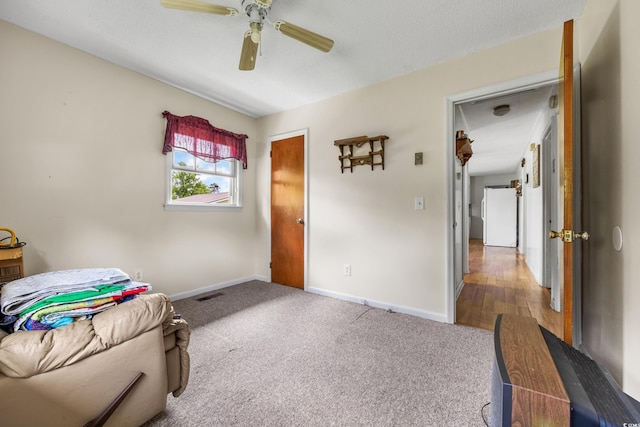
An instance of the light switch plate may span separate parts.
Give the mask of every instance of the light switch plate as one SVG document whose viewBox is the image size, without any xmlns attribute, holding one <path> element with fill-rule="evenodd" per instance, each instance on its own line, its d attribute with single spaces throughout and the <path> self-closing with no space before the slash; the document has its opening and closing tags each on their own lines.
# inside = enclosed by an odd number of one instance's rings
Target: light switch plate
<svg viewBox="0 0 640 427">
<path fill-rule="evenodd" d="M 415 199 L 415 210 L 424 210 L 424 196 L 416 196 Z"/>
<path fill-rule="evenodd" d="M 423 153 L 421 152 L 416 152 L 415 155 L 415 165 L 422 165 L 423 163 Z"/>
</svg>

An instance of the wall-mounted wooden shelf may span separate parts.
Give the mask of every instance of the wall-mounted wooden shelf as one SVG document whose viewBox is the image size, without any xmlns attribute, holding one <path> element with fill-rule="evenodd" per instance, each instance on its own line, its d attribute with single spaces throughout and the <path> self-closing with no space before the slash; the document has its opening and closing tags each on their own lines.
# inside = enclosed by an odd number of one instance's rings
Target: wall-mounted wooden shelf
<svg viewBox="0 0 640 427">
<path fill-rule="evenodd" d="M 334 145 L 339 148 L 340 154 L 338 158 L 340 162 L 341 171 L 343 174 L 345 169 L 349 169 L 353 173 L 354 166 L 370 165 L 372 171 L 375 166 L 381 166 L 384 171 L 384 150 L 385 142 L 389 137 L 385 135 L 381 135 L 374 137 L 362 136 L 334 141 Z M 365 145 L 368 144 L 369 151 L 365 153 L 356 153 L 355 150 Z"/>
</svg>

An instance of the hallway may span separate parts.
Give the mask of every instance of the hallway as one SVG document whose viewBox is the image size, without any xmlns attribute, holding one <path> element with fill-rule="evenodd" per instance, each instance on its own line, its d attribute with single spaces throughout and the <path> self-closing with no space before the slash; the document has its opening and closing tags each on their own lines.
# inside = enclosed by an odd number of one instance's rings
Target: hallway
<svg viewBox="0 0 640 427">
<path fill-rule="evenodd" d="M 456 323 L 458 324 L 493 330 L 496 317 L 499 313 L 517 314 L 536 318 L 539 324 L 563 339 L 562 313 L 556 312 L 550 308 L 550 290 L 538 285 L 526 264 L 523 256 L 514 248 L 484 246 L 481 240 L 471 239 L 469 246 L 469 273 L 464 275 L 464 286 L 456 303 Z"/>
</svg>

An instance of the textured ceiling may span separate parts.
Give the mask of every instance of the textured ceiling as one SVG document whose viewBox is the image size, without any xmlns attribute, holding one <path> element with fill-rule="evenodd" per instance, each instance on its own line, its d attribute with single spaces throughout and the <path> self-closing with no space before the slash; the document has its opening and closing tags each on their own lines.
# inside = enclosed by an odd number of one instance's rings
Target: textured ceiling
<svg viewBox="0 0 640 427">
<path fill-rule="evenodd" d="M 541 31 L 560 27 L 563 21 L 580 16 L 586 0 L 401 0 L 274 0 L 269 16 L 271 20 L 281 19 L 332 38 L 336 44 L 331 52 L 323 53 L 278 33 L 270 27 L 263 28 L 262 52 L 254 71 L 239 71 L 238 66 L 243 34 L 248 28 L 246 15 L 231 17 L 163 8 L 157 0 L 1 0 L 0 19 L 7 21 L 254 117 L 260 117 L 320 100 Z M 241 9 L 241 0 L 217 0 L 218 4 Z"/>
<path fill-rule="evenodd" d="M 534 130 L 539 127 L 541 120 L 546 120 L 549 113 L 549 98 L 557 93 L 557 85 L 553 84 L 506 95 L 456 105 L 456 129 L 463 129 L 473 141 L 472 145 L 473 155 L 467 164 L 470 176 L 513 174 L 519 169 L 520 161 L 532 140 Z M 510 111 L 504 116 L 494 116 L 494 108 L 501 105 L 510 105 Z"/>
</svg>

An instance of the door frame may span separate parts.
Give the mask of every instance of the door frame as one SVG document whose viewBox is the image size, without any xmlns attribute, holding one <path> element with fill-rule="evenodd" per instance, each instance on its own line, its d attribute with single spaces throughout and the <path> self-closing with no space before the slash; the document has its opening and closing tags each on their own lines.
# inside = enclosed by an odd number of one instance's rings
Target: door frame
<svg viewBox="0 0 640 427">
<path fill-rule="evenodd" d="M 551 229 L 556 230 L 564 228 L 559 224 L 558 177 L 555 171 L 560 169 L 558 151 L 558 119 L 556 114 L 544 133 L 542 149 L 543 181 L 543 231 L 546 235 Z M 559 250 L 558 245 L 560 244 L 558 240 L 546 238 L 544 242 L 543 259 L 543 284 L 551 289 L 551 307 L 556 311 L 560 312 L 562 307 L 562 294 L 558 256 Z"/>
<path fill-rule="evenodd" d="M 308 290 L 309 274 L 309 263 L 308 248 L 310 223 L 309 212 L 309 155 L 309 132 L 308 128 L 301 129 L 280 134 L 272 135 L 267 138 L 267 149 L 271 152 L 273 142 L 298 136 L 303 136 L 304 142 L 304 233 L 304 290 Z M 272 230 L 271 225 L 271 171 L 272 173 L 270 155 L 269 158 L 268 167 L 269 185 L 267 189 L 269 208 L 266 213 L 267 231 L 267 246 L 268 262 L 271 263 L 271 234 Z M 267 264 L 268 272 L 268 279 L 271 283 L 271 268 Z"/>
<path fill-rule="evenodd" d="M 583 222 L 583 217 L 581 208 L 582 204 L 582 170 L 581 117 L 581 64 L 574 59 L 572 70 L 573 78 L 573 131 L 573 179 L 574 183 L 573 200 L 573 206 L 574 216 L 573 220 L 574 230 L 580 231 L 584 231 Z M 582 243 L 573 245 L 573 278 L 572 297 L 573 301 L 572 320 L 572 345 L 577 348 L 582 345 L 582 302 L 583 248 Z"/>
<path fill-rule="evenodd" d="M 447 167 L 447 194 L 448 198 L 446 226 L 447 232 L 447 264 L 446 268 L 447 298 L 447 322 L 453 324 L 456 318 L 457 285 L 455 280 L 456 276 L 455 253 L 455 216 L 457 203 L 455 189 L 456 172 L 455 167 L 455 124 L 455 105 L 462 103 L 509 94 L 558 83 L 559 79 L 557 68 L 545 72 L 521 78 L 503 82 L 452 95 L 446 97 L 446 138 L 445 142 Z M 468 238 L 466 222 L 469 220 L 463 215 L 462 221 L 463 241 Z M 461 200 L 461 204 L 469 203 L 469 200 Z"/>
</svg>

